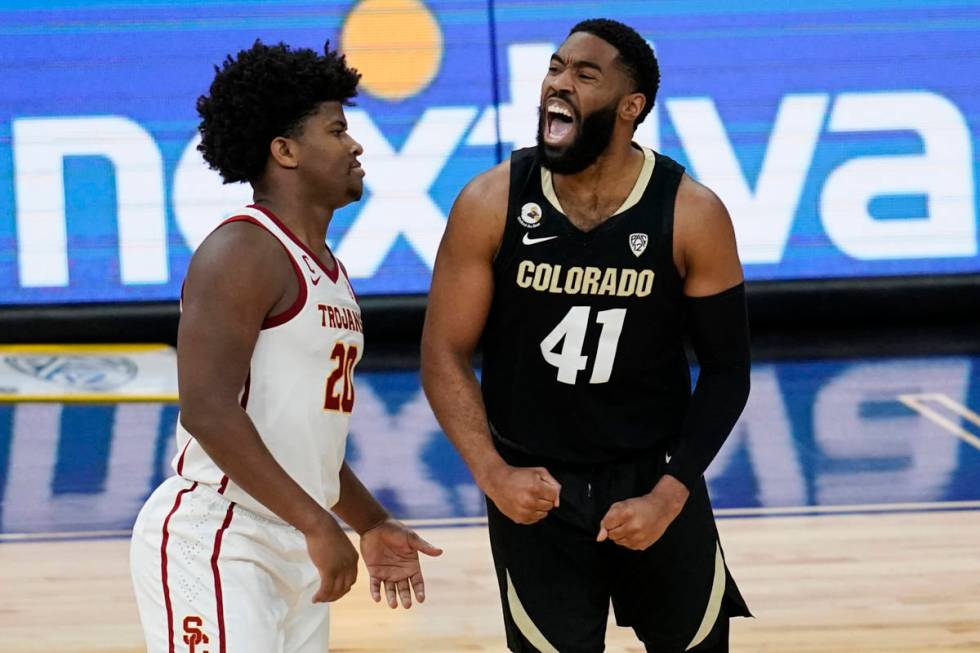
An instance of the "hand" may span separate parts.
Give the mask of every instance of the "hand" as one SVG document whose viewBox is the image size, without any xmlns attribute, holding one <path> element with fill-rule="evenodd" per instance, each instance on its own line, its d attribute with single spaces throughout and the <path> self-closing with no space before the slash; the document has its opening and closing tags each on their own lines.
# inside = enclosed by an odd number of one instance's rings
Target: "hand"
<svg viewBox="0 0 980 653">
<path fill-rule="evenodd" d="M 395 520 L 388 519 L 363 533 L 360 539 L 360 549 L 370 576 L 370 591 L 374 602 L 381 602 L 381 584 L 384 582 L 388 605 L 392 608 L 398 608 L 398 595 L 404 608 L 410 608 L 412 604 L 410 586 L 420 604 L 425 600 L 424 582 L 419 561 L 418 551 L 430 556 L 438 556 L 442 554 L 442 550 L 428 543 L 414 532 Z"/>
<path fill-rule="evenodd" d="M 552 508 L 559 506 L 561 484 L 544 467 L 515 467 L 503 464 L 491 473 L 486 484 L 486 493 L 502 513 L 517 524 L 533 524 L 544 518 Z"/>
<path fill-rule="evenodd" d="M 312 530 L 305 535 L 309 555 L 320 576 L 320 586 L 313 598 L 314 603 L 335 601 L 347 593 L 356 580 L 358 555 L 350 540 L 331 515 L 325 512 L 323 517 Z"/>
<path fill-rule="evenodd" d="M 681 511 L 689 494 L 688 489 L 674 477 L 664 475 L 652 491 L 646 495 L 614 503 L 609 509 L 601 522 L 597 541 L 601 542 L 608 538 L 620 546 L 639 551 L 647 549 L 658 540 Z"/>
</svg>

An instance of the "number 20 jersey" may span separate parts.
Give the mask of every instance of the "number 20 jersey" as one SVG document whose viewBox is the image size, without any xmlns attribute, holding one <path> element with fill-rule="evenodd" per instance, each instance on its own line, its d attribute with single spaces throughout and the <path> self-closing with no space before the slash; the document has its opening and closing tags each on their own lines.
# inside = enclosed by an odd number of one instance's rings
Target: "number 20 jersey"
<svg viewBox="0 0 980 653">
<path fill-rule="evenodd" d="M 632 191 L 615 215 L 586 233 L 574 226 L 563 213 L 548 170 L 538 163 L 533 147 L 512 153 L 508 210 L 503 239 L 494 264 L 494 295 L 483 336 L 482 390 L 492 433 L 499 442 L 537 457 L 576 464 L 593 464 L 617 460 L 670 442 L 678 435 L 690 398 L 690 374 L 683 344 L 683 285 L 673 261 L 672 244 L 674 203 L 684 168 L 672 160 L 644 148 L 645 162 Z"/>
<path fill-rule="evenodd" d="M 332 271 L 324 268 L 315 255 L 275 215 L 263 208 L 252 204 L 224 223 L 244 221 L 263 229 L 279 241 L 287 254 L 300 288 L 294 304 L 282 313 L 266 318 L 253 349 L 249 371 L 240 394 L 240 402 L 272 456 L 297 483 L 324 508 L 331 508 L 340 498 L 339 473 L 344 459 L 349 422 L 355 399 L 353 380 L 354 368 L 363 355 L 364 343 L 361 315 L 355 296 L 338 258 Z M 177 453 L 172 464 L 177 474 L 188 480 L 211 485 L 230 500 L 270 519 L 280 519 L 228 478 L 179 421 L 177 427 Z"/>
</svg>

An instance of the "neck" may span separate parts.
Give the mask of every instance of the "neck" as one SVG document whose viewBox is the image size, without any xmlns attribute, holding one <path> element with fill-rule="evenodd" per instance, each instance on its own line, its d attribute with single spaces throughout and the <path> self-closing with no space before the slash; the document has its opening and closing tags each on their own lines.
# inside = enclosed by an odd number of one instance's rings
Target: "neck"
<svg viewBox="0 0 980 653">
<path fill-rule="evenodd" d="M 277 186 L 274 190 L 258 184 L 254 185 L 253 202 L 268 209 L 279 218 L 313 253 L 326 254 L 326 233 L 333 214 L 333 208 L 321 201 L 310 200 L 301 193 L 282 185 Z"/>
<path fill-rule="evenodd" d="M 640 150 L 632 146 L 632 141 L 614 139 L 606 150 L 597 159 L 594 163 L 581 172 L 571 175 L 553 175 L 553 183 L 558 197 L 580 201 L 588 199 L 590 204 L 601 204 L 605 200 L 618 197 L 630 191 L 643 164 L 644 156 Z"/>
</svg>

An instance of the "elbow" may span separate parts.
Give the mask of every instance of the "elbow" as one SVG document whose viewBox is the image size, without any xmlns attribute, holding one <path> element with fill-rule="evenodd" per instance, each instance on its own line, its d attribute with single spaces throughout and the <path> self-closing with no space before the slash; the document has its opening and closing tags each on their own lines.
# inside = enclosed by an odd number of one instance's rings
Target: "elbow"
<svg viewBox="0 0 980 653">
<path fill-rule="evenodd" d="M 179 418 L 181 426 L 197 440 L 202 441 L 208 440 L 211 434 L 221 429 L 221 422 L 222 408 L 211 402 L 205 401 L 203 398 L 189 401 L 181 400 Z M 240 404 L 234 403 L 234 410 L 241 410 Z"/>
</svg>

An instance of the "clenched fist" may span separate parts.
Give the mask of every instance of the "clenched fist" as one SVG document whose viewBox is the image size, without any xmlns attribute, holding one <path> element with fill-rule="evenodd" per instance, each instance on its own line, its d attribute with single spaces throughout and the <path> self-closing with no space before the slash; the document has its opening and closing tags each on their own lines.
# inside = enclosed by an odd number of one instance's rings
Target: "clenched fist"
<svg viewBox="0 0 980 653">
<path fill-rule="evenodd" d="M 543 467 L 515 467 L 508 465 L 502 465 L 489 477 L 486 490 L 487 494 L 501 512 L 514 522 L 521 524 L 533 524 L 544 518 L 551 509 L 558 506 L 561 487 L 560 483 Z"/>
</svg>

